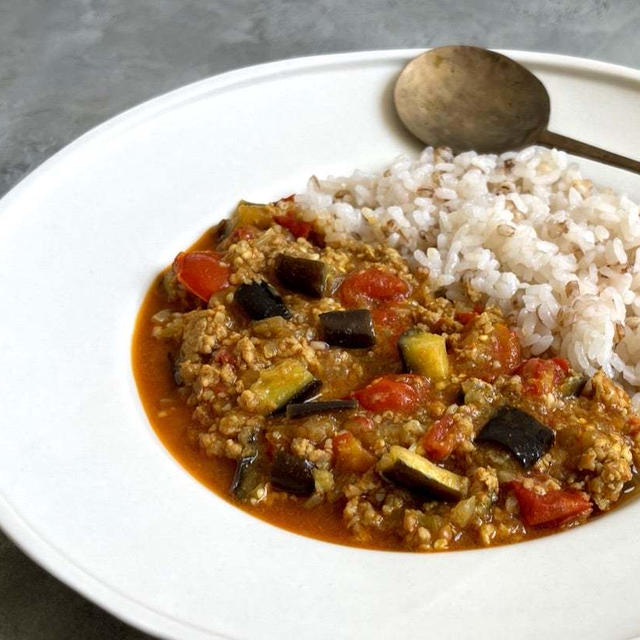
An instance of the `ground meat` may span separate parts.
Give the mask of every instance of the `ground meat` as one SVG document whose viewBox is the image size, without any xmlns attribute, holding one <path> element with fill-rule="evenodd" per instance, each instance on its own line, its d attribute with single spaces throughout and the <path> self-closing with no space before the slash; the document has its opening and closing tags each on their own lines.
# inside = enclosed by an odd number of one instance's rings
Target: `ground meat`
<svg viewBox="0 0 640 640">
<path fill-rule="evenodd" d="M 266 470 L 242 507 L 259 509 L 261 517 L 290 512 L 290 527 L 316 509 L 345 531 L 343 540 L 353 544 L 424 551 L 450 550 L 515 542 L 585 521 L 589 512 L 607 511 L 637 480 L 634 464 L 640 462 L 640 418 L 633 412 L 627 394 L 601 372 L 596 373 L 577 396 L 562 387 L 572 374 L 565 363 L 548 357 L 528 358 L 498 310 L 482 307 L 484 300 L 466 285 L 466 300 L 455 303 L 429 291 L 427 271 L 413 268 L 391 247 L 351 240 L 324 246 L 315 230 L 304 227 L 295 238 L 291 221 L 275 224 L 270 216 L 296 215 L 295 203 L 283 201 L 254 210 L 245 202 L 246 226 L 228 225 L 229 235 L 206 249 L 224 253 L 224 262 L 230 266 L 229 286 L 213 294 L 207 303 L 192 296 L 169 269 L 162 280 L 162 302 L 152 315 L 153 336 L 170 354 L 165 360 L 176 386 L 174 400 L 189 407 L 193 418 L 185 433 L 212 461 L 262 456 L 265 470 L 278 451 L 301 463 L 306 476 L 299 496 L 274 488 Z M 391 300 L 372 286 L 356 299 L 370 311 L 376 337 L 375 345 L 367 349 L 341 348 L 325 343 L 319 330 L 319 315 L 346 308 L 339 288 L 350 275 L 381 271 L 389 281 L 403 284 Z M 289 360 L 321 384 L 315 392 L 322 401 L 357 397 L 356 408 L 289 419 L 280 406 L 266 412 L 258 383 L 268 371 Z M 521 410 L 553 432 L 554 440 L 527 468 L 501 443 L 475 441 L 478 434 L 501 406 Z M 444 497 L 398 481 L 380 470 L 379 460 L 397 447 L 430 461 L 466 482 L 461 493 Z M 407 328 L 444 337 L 446 374 L 440 378 L 415 371 L 407 372 L 396 342 Z M 279 254 L 324 262 L 327 274 L 325 296 L 314 300 L 280 286 L 274 271 Z M 251 321 L 233 300 L 237 285 L 259 280 L 276 287 L 290 314 Z M 514 483 L 529 493 L 533 505 L 559 492 L 589 506 L 567 518 L 542 520 L 542 525 L 528 525 Z M 367 405 L 360 394 L 377 388 L 375 401 Z M 400 394 L 405 404 L 395 403 L 393 394 Z"/>
</svg>

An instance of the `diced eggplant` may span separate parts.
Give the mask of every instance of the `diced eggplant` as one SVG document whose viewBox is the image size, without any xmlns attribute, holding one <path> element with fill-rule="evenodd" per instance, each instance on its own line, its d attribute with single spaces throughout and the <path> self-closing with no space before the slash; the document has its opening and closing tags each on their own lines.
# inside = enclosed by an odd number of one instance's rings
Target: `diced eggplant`
<svg viewBox="0 0 640 640">
<path fill-rule="evenodd" d="M 234 300 L 247 314 L 253 320 L 260 320 L 271 317 L 280 316 L 286 319 L 291 318 L 291 314 L 283 302 L 281 297 L 275 289 L 268 283 L 263 281 L 243 284 L 238 287 L 234 295 Z"/>
<path fill-rule="evenodd" d="M 315 489 L 315 485 L 312 470 L 313 472 L 314 465 L 306 459 L 295 456 L 284 451 L 279 451 L 275 454 L 270 473 L 270 479 L 273 486 L 278 489 L 297 495 L 303 496 L 312 494 Z"/>
<path fill-rule="evenodd" d="M 275 207 L 271 204 L 258 204 L 240 200 L 232 217 L 232 222 L 234 226 L 253 226 L 262 229 L 266 229 L 271 225 L 275 211 Z"/>
<path fill-rule="evenodd" d="M 308 384 L 300 389 L 286 404 L 281 406 L 272 413 L 277 414 L 285 411 L 287 406 L 291 403 L 300 404 L 317 396 L 318 392 L 322 385 L 321 381 L 315 378 L 313 378 Z"/>
<path fill-rule="evenodd" d="M 301 403 L 291 403 L 286 406 L 286 414 L 288 418 L 299 418 L 322 413 L 344 410 L 353 409 L 357 407 L 357 402 L 353 399 L 337 400 L 320 401 Z"/>
<path fill-rule="evenodd" d="M 218 244 L 220 242 L 227 236 L 230 230 L 231 224 L 229 220 L 225 218 L 216 225 L 211 229 L 211 234 L 213 238 L 214 243 Z"/>
<path fill-rule="evenodd" d="M 458 500 L 467 496 L 470 481 L 465 477 L 440 467 L 423 457 L 402 447 L 395 445 L 380 459 L 377 467 L 379 472 L 390 481 L 415 491 L 427 493 L 446 500 Z"/>
<path fill-rule="evenodd" d="M 373 346 L 376 340 L 372 319 L 369 310 L 363 309 L 343 311 L 333 311 L 325 313 L 319 315 L 321 337 L 324 341 L 333 346 L 348 348 L 367 348 Z"/>
<path fill-rule="evenodd" d="M 300 360 L 288 359 L 260 372 L 258 379 L 251 385 L 250 390 L 255 396 L 257 400 L 255 411 L 263 415 L 270 415 L 284 409 L 289 402 L 300 402 L 315 393 L 321 384 Z"/>
<path fill-rule="evenodd" d="M 587 377 L 580 374 L 574 374 L 565 379 L 560 388 L 562 394 L 567 397 L 580 395 L 588 380 Z"/>
<path fill-rule="evenodd" d="M 276 259 L 275 272 L 280 283 L 289 290 L 314 298 L 321 298 L 325 293 L 328 271 L 326 263 L 318 260 L 294 257 L 284 254 L 279 254 Z"/>
<path fill-rule="evenodd" d="M 257 488 L 268 480 L 269 474 L 268 458 L 262 447 L 256 444 L 252 447 L 238 460 L 234 476 L 230 490 L 233 496 L 240 501 L 246 501 L 253 497 L 257 497 L 255 494 Z"/>
<path fill-rule="evenodd" d="M 496 443 L 508 449 L 525 468 L 529 468 L 546 453 L 550 450 L 556 438 L 553 430 L 540 423 L 537 419 L 522 410 L 508 406 L 500 409 L 485 425 L 474 440 L 481 442 L 491 442 Z"/>
<path fill-rule="evenodd" d="M 445 380 L 449 374 L 449 365 L 446 347 L 446 341 L 443 336 L 416 329 L 410 329 L 403 334 L 398 341 L 398 346 L 401 357 L 407 371 L 420 374 L 435 380 Z"/>
</svg>

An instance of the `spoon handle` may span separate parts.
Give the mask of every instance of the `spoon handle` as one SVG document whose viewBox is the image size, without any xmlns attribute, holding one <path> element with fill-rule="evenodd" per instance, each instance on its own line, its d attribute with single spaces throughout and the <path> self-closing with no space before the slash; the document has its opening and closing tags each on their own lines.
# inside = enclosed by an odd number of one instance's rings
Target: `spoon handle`
<svg viewBox="0 0 640 640">
<path fill-rule="evenodd" d="M 544 146 L 551 147 L 556 147 L 572 154 L 577 155 L 635 172 L 640 174 L 640 162 L 605 150 L 547 130 L 543 130 L 537 138 L 536 142 Z"/>
</svg>

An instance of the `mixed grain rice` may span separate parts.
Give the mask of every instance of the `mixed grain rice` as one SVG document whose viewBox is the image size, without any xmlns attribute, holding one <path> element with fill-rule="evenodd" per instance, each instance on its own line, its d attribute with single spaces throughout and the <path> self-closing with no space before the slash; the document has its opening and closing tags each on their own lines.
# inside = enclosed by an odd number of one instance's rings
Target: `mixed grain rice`
<svg viewBox="0 0 640 640">
<path fill-rule="evenodd" d="M 443 290 L 450 299 L 462 299 L 472 291 L 500 307 L 518 331 L 521 342 L 534 356 L 550 350 L 568 359 L 574 368 L 592 376 L 599 369 L 627 386 L 636 407 L 640 405 L 640 263 L 640 217 L 638 205 L 625 196 L 595 185 L 560 151 L 531 146 L 519 152 L 510 152 L 497 156 L 467 152 L 454 156 L 449 150 L 426 148 L 416 160 L 402 155 L 380 173 L 356 172 L 348 177 L 311 178 L 306 191 L 295 196 L 305 218 L 321 226 L 329 243 L 347 235 L 366 242 L 382 240 L 415 263 L 428 269 L 432 290 Z"/>
</svg>

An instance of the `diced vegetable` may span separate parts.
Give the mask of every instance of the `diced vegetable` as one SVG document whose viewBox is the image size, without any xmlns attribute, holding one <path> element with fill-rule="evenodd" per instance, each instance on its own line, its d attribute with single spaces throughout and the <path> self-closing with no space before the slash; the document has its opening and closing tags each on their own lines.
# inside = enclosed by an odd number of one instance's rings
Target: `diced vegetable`
<svg viewBox="0 0 640 640">
<path fill-rule="evenodd" d="M 299 219 L 293 210 L 289 210 L 286 214 L 274 216 L 274 221 L 288 230 L 297 238 L 307 238 L 310 236 L 313 229 L 311 224 Z"/>
<path fill-rule="evenodd" d="M 234 476 L 230 490 L 233 496 L 240 501 L 246 501 L 255 496 L 256 489 L 267 481 L 268 477 L 268 459 L 262 447 L 255 443 L 246 454 L 238 460 Z"/>
<path fill-rule="evenodd" d="M 262 281 L 243 284 L 238 287 L 234 295 L 234 300 L 247 314 L 252 320 L 259 320 L 276 316 L 280 316 L 286 319 L 291 318 L 291 314 L 285 305 L 277 291 L 268 282 Z"/>
<path fill-rule="evenodd" d="M 455 313 L 455 320 L 459 322 L 464 325 L 468 324 L 476 318 L 480 314 L 474 311 L 460 311 Z"/>
<path fill-rule="evenodd" d="M 367 348 L 373 346 L 376 340 L 370 312 L 364 309 L 345 311 L 333 311 L 320 314 L 319 318 L 321 338 L 330 345 L 346 348 Z"/>
<path fill-rule="evenodd" d="M 245 201 L 240 201 L 232 217 L 232 224 L 236 227 L 241 227 L 252 226 L 261 229 L 265 229 L 269 227 L 273 219 L 276 209 L 273 204 L 258 204 Z"/>
<path fill-rule="evenodd" d="M 210 233 L 212 237 L 213 242 L 217 244 L 221 241 L 227 236 L 230 231 L 231 226 L 231 222 L 229 219 L 225 218 L 215 225 L 210 229 Z"/>
<path fill-rule="evenodd" d="M 286 413 L 287 417 L 292 419 L 304 417 L 321 413 L 353 409 L 357 407 L 357 402 L 352 399 L 338 400 L 318 401 L 292 404 L 294 403 L 287 404 Z"/>
<path fill-rule="evenodd" d="M 409 293 L 409 287 L 403 279 L 396 275 L 375 267 L 371 267 L 348 275 L 342 283 L 338 291 L 338 296 L 344 305 L 351 308 L 376 306 L 376 304 L 401 300 Z"/>
<path fill-rule="evenodd" d="M 567 377 L 561 385 L 560 388 L 560 392 L 567 397 L 580 395 L 588 380 L 586 376 L 579 374 L 575 374 Z"/>
<path fill-rule="evenodd" d="M 213 294 L 229 286 L 230 269 L 222 260 L 221 256 L 213 252 L 207 251 L 195 251 L 191 252 L 182 252 L 177 255 L 173 264 L 173 269 L 179 282 L 189 291 L 204 301 L 208 301 Z"/>
<path fill-rule="evenodd" d="M 519 504 L 521 518 L 527 526 L 550 527 L 555 527 L 566 524 L 579 517 L 586 517 L 592 512 L 592 506 L 587 495 L 577 491 L 557 489 L 548 491 L 543 495 L 539 494 L 532 489 L 528 489 L 518 482 L 512 482 L 511 487 Z"/>
<path fill-rule="evenodd" d="M 472 495 L 472 496 L 458 502 L 452 509 L 450 514 L 451 520 L 457 527 L 462 528 L 466 527 L 474 516 L 476 512 L 477 502 L 476 496 Z"/>
<path fill-rule="evenodd" d="M 275 271 L 278 279 L 281 284 L 288 289 L 314 298 L 321 298 L 325 293 L 325 289 L 328 271 L 326 264 L 322 261 L 295 257 L 284 254 L 279 254 L 276 259 Z"/>
<path fill-rule="evenodd" d="M 421 440 L 421 444 L 428 458 L 434 461 L 438 462 L 448 457 L 452 452 L 458 441 L 458 434 L 454 427 L 454 421 L 452 416 L 446 415 L 433 423 Z"/>
<path fill-rule="evenodd" d="M 509 374 L 514 372 L 521 362 L 521 347 L 517 335 L 504 324 L 495 324 L 492 339 L 492 344 L 496 361 L 500 363 L 499 373 L 504 373 Z"/>
<path fill-rule="evenodd" d="M 425 458 L 402 447 L 395 445 L 380 459 L 377 469 L 389 480 L 413 490 L 426 492 L 440 498 L 458 500 L 467 496 L 469 485 L 469 479 L 459 475 L 436 465 Z"/>
<path fill-rule="evenodd" d="M 337 435 L 333 438 L 333 447 L 335 455 L 335 465 L 338 470 L 350 473 L 364 473 L 375 464 L 376 458 L 364 448 L 361 442 L 354 435 L 349 432 L 344 432 Z"/>
<path fill-rule="evenodd" d="M 500 375 L 506 374 L 511 376 L 521 363 L 521 352 L 520 345 L 517 335 L 502 323 L 494 323 L 491 329 L 487 331 L 487 319 L 484 314 L 480 314 L 465 325 L 463 331 L 464 338 L 460 352 L 466 357 L 462 369 L 467 376 L 479 378 L 488 382 L 492 382 Z M 470 359 L 467 354 L 474 354 Z"/>
<path fill-rule="evenodd" d="M 297 495 L 309 495 L 313 493 L 315 488 L 315 484 L 312 471 L 314 467 L 312 463 L 305 459 L 295 456 L 284 451 L 278 451 L 275 455 L 271 469 L 270 476 L 271 484 L 276 488 Z"/>
<path fill-rule="evenodd" d="M 418 406 L 425 395 L 429 392 L 430 386 L 429 380 L 421 376 L 410 374 L 394 374 L 375 379 L 364 388 L 354 392 L 353 395 L 362 407 L 370 411 L 379 412 L 388 410 L 402 412 L 410 412 Z"/>
<path fill-rule="evenodd" d="M 544 395 L 553 391 L 566 378 L 566 372 L 563 366 L 556 361 L 561 359 L 551 359 L 531 358 L 522 364 L 517 373 L 521 376 L 523 387 L 523 393 L 538 396 Z"/>
<path fill-rule="evenodd" d="M 410 310 L 402 308 L 395 304 L 389 304 L 387 305 L 382 305 L 371 310 L 372 319 L 376 336 L 376 344 L 381 347 L 390 352 L 397 350 L 397 342 L 400 337 L 412 324 Z"/>
<path fill-rule="evenodd" d="M 398 347 L 406 369 L 411 372 L 420 374 L 436 381 L 446 379 L 449 374 L 449 363 L 446 348 L 446 341 L 443 336 L 416 329 L 411 329 L 403 334 L 398 341 Z"/>
<path fill-rule="evenodd" d="M 485 425 L 476 437 L 476 441 L 480 442 L 484 441 L 497 443 L 508 449 L 525 468 L 529 468 L 546 453 L 547 453 L 554 443 L 555 435 L 553 430 L 545 426 L 532 416 L 522 410 L 506 406 L 500 409 Z"/>
<path fill-rule="evenodd" d="M 260 372 L 258 380 L 251 385 L 250 390 L 257 398 L 256 412 L 266 416 L 283 409 L 290 402 L 301 401 L 315 392 L 321 384 L 300 360 L 288 359 Z"/>
</svg>

